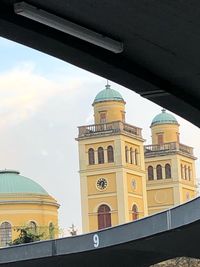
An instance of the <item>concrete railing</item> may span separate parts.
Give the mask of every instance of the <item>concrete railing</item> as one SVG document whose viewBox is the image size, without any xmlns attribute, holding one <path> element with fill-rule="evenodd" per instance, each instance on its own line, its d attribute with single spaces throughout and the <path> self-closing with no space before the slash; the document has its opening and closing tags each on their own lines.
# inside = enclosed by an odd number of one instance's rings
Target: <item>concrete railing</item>
<svg viewBox="0 0 200 267">
<path fill-rule="evenodd" d="M 139 137 L 142 137 L 141 132 L 141 128 L 139 128 L 123 122 L 121 121 L 115 121 L 113 122 L 107 123 L 95 124 L 91 125 L 83 126 L 78 127 L 79 131 L 79 133 L 78 137 L 83 137 L 92 136 L 100 134 L 109 133 L 121 133 L 123 132 L 132 134 Z"/>
<path fill-rule="evenodd" d="M 180 151 L 187 154 L 193 155 L 193 148 L 177 142 L 171 142 L 169 143 L 165 143 L 158 145 L 147 145 L 144 147 L 145 155 L 151 154 L 154 153 L 158 153 L 164 151 Z"/>
</svg>

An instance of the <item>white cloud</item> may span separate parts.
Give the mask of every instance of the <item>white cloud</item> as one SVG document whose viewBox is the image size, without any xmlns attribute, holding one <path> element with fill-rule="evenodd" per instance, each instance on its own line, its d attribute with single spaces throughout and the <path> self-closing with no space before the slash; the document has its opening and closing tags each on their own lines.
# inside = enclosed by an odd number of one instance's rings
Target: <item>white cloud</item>
<svg viewBox="0 0 200 267">
<path fill-rule="evenodd" d="M 57 94 L 63 93 L 65 90 L 69 94 L 79 87 L 79 83 L 76 81 L 69 81 L 66 83 L 59 83 L 55 81 L 48 79 L 42 76 L 35 71 L 35 65 L 30 62 L 22 62 L 18 67 L 6 72 L 0 74 L 0 128 L 7 126 L 17 124 L 29 118 L 35 114 L 44 104 L 48 102 L 49 98 L 53 97 Z"/>
<path fill-rule="evenodd" d="M 41 151 L 41 155 L 45 157 L 48 156 L 48 151 L 47 153 L 46 149 L 42 149 Z"/>
</svg>

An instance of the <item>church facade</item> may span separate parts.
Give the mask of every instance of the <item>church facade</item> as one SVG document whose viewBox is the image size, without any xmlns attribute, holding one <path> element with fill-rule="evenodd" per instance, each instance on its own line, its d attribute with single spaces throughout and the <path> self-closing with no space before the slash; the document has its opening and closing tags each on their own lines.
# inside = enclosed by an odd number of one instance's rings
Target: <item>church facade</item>
<svg viewBox="0 0 200 267">
<path fill-rule="evenodd" d="M 195 159 L 192 148 L 182 144 L 179 141 L 179 126 L 174 116 L 168 113 L 164 110 L 154 118 L 151 125 L 152 135 L 152 144 L 145 146 L 141 128 L 128 124 L 125 117 L 125 102 L 120 93 L 113 89 L 107 84 L 105 89 L 99 92 L 95 98 L 93 103 L 94 113 L 94 125 L 88 125 L 80 126 L 77 140 L 79 147 L 80 180 L 81 190 L 82 222 L 83 232 L 89 232 L 132 221 L 163 210 L 184 202 L 196 196 Z"/>
</svg>

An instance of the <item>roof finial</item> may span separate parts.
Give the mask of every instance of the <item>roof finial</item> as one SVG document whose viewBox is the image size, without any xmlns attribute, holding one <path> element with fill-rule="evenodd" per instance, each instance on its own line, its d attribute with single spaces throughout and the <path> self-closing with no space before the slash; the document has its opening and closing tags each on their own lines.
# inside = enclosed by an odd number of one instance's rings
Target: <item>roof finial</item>
<svg viewBox="0 0 200 267">
<path fill-rule="evenodd" d="M 109 80 L 107 78 L 107 83 L 105 87 L 107 88 L 105 89 L 110 89 L 110 87 Z"/>
<path fill-rule="evenodd" d="M 166 113 L 166 109 L 164 108 L 160 111 L 162 111 L 162 113 Z"/>
</svg>

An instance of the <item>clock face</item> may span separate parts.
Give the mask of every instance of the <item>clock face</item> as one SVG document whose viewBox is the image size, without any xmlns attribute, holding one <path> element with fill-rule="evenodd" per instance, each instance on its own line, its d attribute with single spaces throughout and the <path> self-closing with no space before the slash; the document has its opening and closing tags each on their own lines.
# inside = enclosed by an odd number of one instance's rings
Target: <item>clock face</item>
<svg viewBox="0 0 200 267">
<path fill-rule="evenodd" d="M 101 190 L 104 190 L 107 186 L 107 180 L 104 178 L 100 178 L 99 180 L 98 178 L 97 184 L 97 188 Z"/>
</svg>

